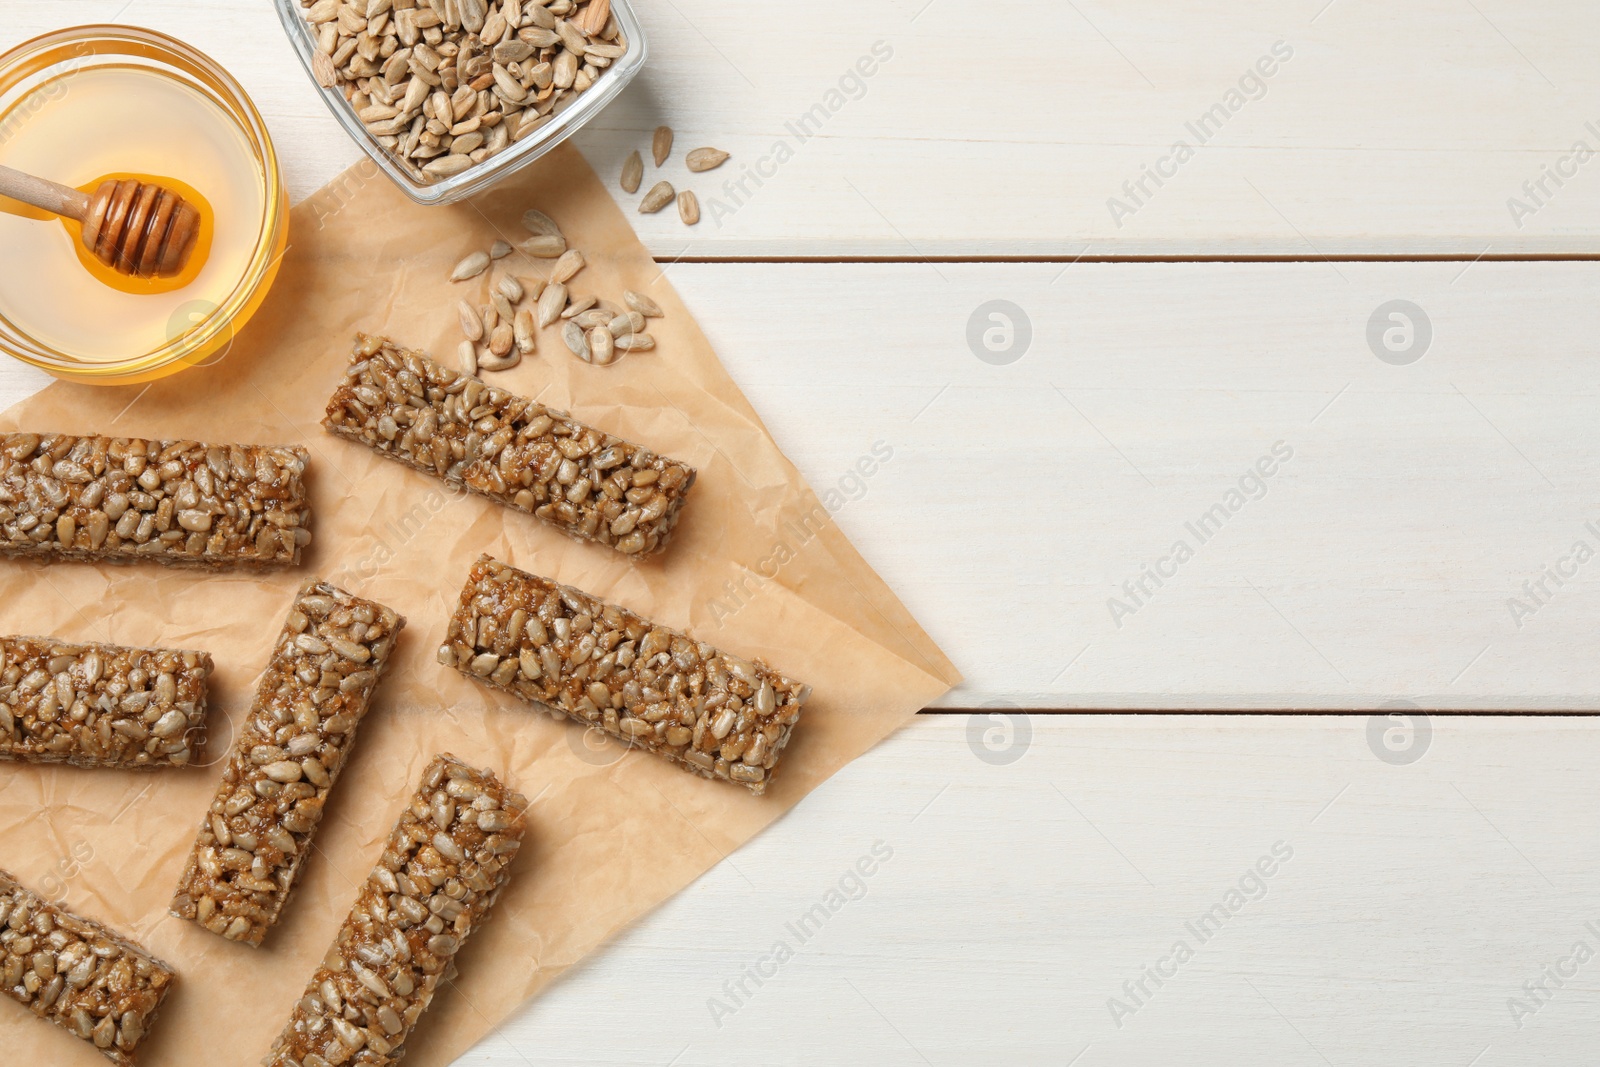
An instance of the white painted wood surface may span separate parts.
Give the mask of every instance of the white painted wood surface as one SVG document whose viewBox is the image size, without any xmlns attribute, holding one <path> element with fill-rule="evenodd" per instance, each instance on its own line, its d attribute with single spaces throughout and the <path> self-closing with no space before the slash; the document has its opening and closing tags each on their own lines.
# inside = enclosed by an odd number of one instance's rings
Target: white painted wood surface
<svg viewBox="0 0 1600 1067">
<path fill-rule="evenodd" d="M 841 490 L 837 519 L 970 678 L 949 703 L 1100 707 L 1369 708 L 1404 699 L 1429 708 L 1590 709 L 1599 680 L 1588 645 L 1600 611 L 1587 567 L 1517 627 L 1505 603 L 1600 519 L 1591 481 L 1595 265 L 1462 263 L 677 265 L 670 275 L 784 447 L 818 488 Z M 1585 719 L 1434 719 L 1428 752 L 1412 766 L 1380 761 L 1359 717 L 1039 716 L 1013 723 L 931 715 L 860 760 L 780 823 L 521 1012 L 462 1065 L 731 1063 L 1542 1064 L 1580 1059 L 1592 1045 L 1600 992 L 1586 966 L 1517 1027 L 1507 1002 L 1581 940 L 1600 951 L 1592 834 L 1597 736 Z M 579 143 L 607 177 L 658 121 L 737 153 L 735 164 L 690 182 L 707 202 L 761 156 L 878 40 L 895 54 L 738 212 L 686 234 L 668 214 L 639 223 L 660 258 L 734 258 L 1457 255 L 1600 253 L 1596 166 L 1584 166 L 1517 227 L 1506 202 L 1582 138 L 1598 149 L 1593 6 L 1544 0 L 1145 3 L 879 0 L 822 11 L 720 0 L 639 0 L 657 52 L 650 71 Z M 174 32 L 214 54 L 247 85 L 275 132 L 297 200 L 357 157 L 306 85 L 264 2 L 79 0 L 67 7 L 1 1 L 8 43 L 69 21 L 124 20 Z M 1104 602 L 1280 439 L 1296 456 L 1119 630 Z M 1295 53 L 1192 161 L 1117 228 L 1106 205 L 1281 39 Z M 881 840 L 895 853 L 746 1004 L 725 990 Z M 1436 333 L 1426 357 L 1407 367 L 1381 363 L 1365 340 L 1369 316 L 1393 298 L 1420 304 Z M 965 336 L 977 306 L 1000 298 L 1025 310 L 1034 334 L 1027 355 L 1005 367 L 979 361 Z M 1295 855 L 1203 946 L 1185 930 L 1281 840 Z M 1106 1004 L 1184 938 L 1197 953 L 1118 1029 Z M 22 398 L 44 379 L 0 365 L 0 404 Z M 858 490 L 846 475 L 881 440 L 895 451 Z M 1019 762 L 995 766 L 978 755 L 1029 731 Z M 709 997 L 738 1009 L 714 1021 Z"/>
<path fill-rule="evenodd" d="M 965 716 L 929 716 L 850 767 L 783 821 L 558 983 L 460 1063 L 464 1067 L 654 1064 L 1074 1064 L 1078 1067 L 1322 1067 L 1360 1064 L 1515 1067 L 1584 1061 L 1600 1016 L 1600 989 L 1591 960 L 1517 1027 L 1507 1003 L 1581 941 L 1600 952 L 1600 907 L 1591 888 L 1600 872 L 1600 845 L 1583 828 L 1600 816 L 1593 773 L 1600 737 L 1584 719 L 1436 720 L 1431 748 L 1410 767 L 1381 763 L 1367 746 L 1364 721 L 1332 717 L 1034 717 L 1031 748 L 1012 766 L 985 765 L 968 748 Z M 880 839 L 894 853 L 803 947 L 789 929 Z M 1281 841 L 1294 853 L 1238 908 L 1204 944 L 1188 930 Z M 1195 954 L 1118 1028 L 1107 1005 L 1182 940 Z M 782 938 L 798 950 L 730 1016 L 707 1005 Z"/>
<path fill-rule="evenodd" d="M 579 143 L 612 183 L 623 159 L 662 120 L 676 127 L 683 148 L 711 142 L 736 154 L 719 172 L 689 177 L 679 158 L 666 173 L 701 194 L 707 218 L 690 237 L 670 213 L 638 223 L 650 246 L 661 256 L 917 256 L 1242 255 L 1600 253 L 1600 161 L 1562 163 L 1577 140 L 1600 152 L 1600 75 L 1588 44 L 1600 34 L 1600 8 L 1570 0 L 1412 0 L 1205 0 L 1196 3 L 1000 0 L 978 6 L 953 0 L 866 0 L 841 9 L 722 0 L 639 0 L 653 52 L 649 69 Z M 300 199 L 359 155 L 312 93 L 266 1 L 78 0 L 67 6 L 6 1 L 5 43 L 73 21 L 123 20 L 174 33 L 219 58 L 252 93 L 285 155 L 292 193 Z M 1239 83 L 1280 42 L 1293 53 L 1259 83 Z M 860 87 L 844 79 L 875 46 L 892 53 Z M 723 190 L 746 166 L 771 174 L 742 193 Z M 1161 185 L 1127 194 L 1149 166 L 1172 173 Z M 1549 168 L 1570 172 L 1562 184 L 1523 192 Z M 1201 139 L 1186 127 L 1218 104 L 1224 108 Z M 1192 160 L 1163 162 L 1179 139 L 1198 147 Z M 1135 211 L 1117 226 L 1107 201 L 1115 196 Z M 1515 195 L 1534 211 L 1518 224 L 1507 204 Z M 821 104 L 823 112 L 806 128 L 799 118 Z"/>
<path fill-rule="evenodd" d="M 1431 709 L 1593 710 L 1600 682 L 1592 635 L 1600 628 L 1600 562 L 1560 564 L 1579 541 L 1600 552 L 1600 508 L 1592 481 L 1600 462 L 1592 373 L 1600 266 L 1592 263 L 1300 264 L 929 264 L 676 265 L 669 272 L 730 369 L 845 530 L 968 677 L 942 704 L 970 708 L 994 701 L 1051 708 L 1372 709 L 1400 699 Z M 1422 307 L 1434 334 L 1425 356 L 1409 367 L 1383 363 L 1368 345 L 1368 321 L 1378 307 L 1401 297 Z M 1016 363 L 998 367 L 976 358 L 966 335 L 973 312 L 991 299 L 1010 299 L 1030 321 L 1032 344 Z M 1294 453 L 1204 544 L 1193 528 L 1275 445 Z M 1123 588 L 1157 565 L 1178 572 L 1134 599 Z M 4 367 L 0 401 L 42 379 Z M 1164 562 L 1181 539 L 1195 555 L 1180 567 Z M 1558 587 L 1542 573 L 1557 564 L 1577 573 Z"/>
</svg>

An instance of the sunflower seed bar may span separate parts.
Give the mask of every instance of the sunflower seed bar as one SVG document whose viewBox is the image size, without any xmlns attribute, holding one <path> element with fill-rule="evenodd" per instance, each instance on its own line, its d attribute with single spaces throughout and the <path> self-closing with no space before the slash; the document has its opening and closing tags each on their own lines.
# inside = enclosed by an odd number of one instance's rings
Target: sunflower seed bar
<svg viewBox="0 0 1600 1067">
<path fill-rule="evenodd" d="M 646 556 L 665 548 L 696 475 L 695 469 L 582 424 L 565 414 L 445 368 L 421 353 L 399 348 L 386 339 L 360 336 L 344 381 L 332 396 L 323 425 L 333 433 L 364 443 L 389 457 L 544 520 L 577 539 L 602 543 L 628 555 Z"/>
<path fill-rule="evenodd" d="M 206 710 L 207 681 L 213 667 L 211 657 L 204 652 L 71 644 L 41 637 L 0 637 L 0 760 L 36 763 L 65 763 L 86 767 L 144 767 L 188 765 L 197 753 L 191 739 L 202 724 Z"/>
<path fill-rule="evenodd" d="M 546 707 L 651 752 L 701 776 L 736 782 L 757 794 L 764 793 L 810 692 L 810 687 L 643 618 L 580 591 L 515 569 L 484 555 L 474 565 L 439 654 L 440 662 L 480 681 Z"/>
<path fill-rule="evenodd" d="M 359 724 L 369 709 L 371 695 L 405 620 L 390 609 L 316 581 L 304 587 L 294 604 L 256 693 L 171 905 L 170 911 L 228 939 L 258 946 L 278 918 L 292 892 L 330 792 L 355 741 Z"/>
<path fill-rule="evenodd" d="M 525 798 L 506 789 L 495 777 L 445 754 L 433 759 L 407 809 L 402 813 L 375 868 L 358 893 L 355 904 L 264 1063 L 264 1067 L 327 1067 L 346 1063 L 382 1067 L 399 1063 L 412 1029 L 433 998 L 440 982 L 454 974 L 453 959 L 465 941 L 486 919 L 505 882 L 524 833 Z"/>
<path fill-rule="evenodd" d="M 200 564 L 215 567 L 297 565 L 309 537 L 310 508 L 302 477 L 309 454 L 303 448 L 201 444 L 196 442 L 22 433 L 0 434 L 0 555 L 108 562 L 148 560 L 165 564 Z"/>
<path fill-rule="evenodd" d="M 35 1013 L 89 1042 L 119 1067 L 132 1067 L 136 1051 L 176 978 L 172 968 L 95 921 L 75 916 L 23 887 L 13 876 L 0 869 L 0 989 Z"/>
</svg>

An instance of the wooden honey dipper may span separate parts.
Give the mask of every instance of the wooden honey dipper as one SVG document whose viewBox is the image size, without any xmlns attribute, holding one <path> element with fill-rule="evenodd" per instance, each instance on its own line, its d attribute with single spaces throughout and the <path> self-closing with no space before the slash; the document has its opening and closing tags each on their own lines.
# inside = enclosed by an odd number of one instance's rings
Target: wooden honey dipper
<svg viewBox="0 0 1600 1067">
<path fill-rule="evenodd" d="M 167 277 L 180 273 L 193 252 L 200 229 L 200 216 L 196 208 L 177 194 L 158 185 L 131 179 L 103 181 L 92 195 L 0 165 L 0 194 L 81 222 L 83 245 L 101 262 L 123 274 L 144 277 Z"/>
</svg>

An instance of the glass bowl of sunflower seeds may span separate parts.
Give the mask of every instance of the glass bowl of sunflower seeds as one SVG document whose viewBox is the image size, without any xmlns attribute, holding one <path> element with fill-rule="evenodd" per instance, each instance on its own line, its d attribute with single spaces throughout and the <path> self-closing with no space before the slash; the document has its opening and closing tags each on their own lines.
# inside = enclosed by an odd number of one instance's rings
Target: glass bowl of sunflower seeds
<svg viewBox="0 0 1600 1067">
<path fill-rule="evenodd" d="M 448 204 L 469 197 L 549 152 L 605 108 L 642 69 L 648 52 L 641 27 L 627 0 L 274 0 L 281 21 L 300 59 L 338 122 L 406 194 L 420 204 Z"/>
</svg>

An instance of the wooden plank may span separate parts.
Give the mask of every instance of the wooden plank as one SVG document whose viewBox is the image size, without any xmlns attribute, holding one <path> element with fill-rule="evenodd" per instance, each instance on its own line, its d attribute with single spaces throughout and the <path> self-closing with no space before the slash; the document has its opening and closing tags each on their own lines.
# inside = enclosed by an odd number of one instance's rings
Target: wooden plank
<svg viewBox="0 0 1600 1067">
<path fill-rule="evenodd" d="M 461 1067 L 542 1064 L 1050 1063 L 1156 1065 L 1419 1063 L 1527 1065 L 1562 1062 L 1589 1043 L 1600 1014 L 1588 963 L 1517 1026 L 1507 1003 L 1580 942 L 1600 950 L 1600 920 L 1586 890 L 1600 874 L 1600 844 L 1570 829 L 1600 816 L 1592 783 L 1600 736 L 1579 720 L 1435 720 L 1431 748 L 1409 767 L 1382 763 L 1367 746 L 1364 718 L 1142 717 L 1034 718 L 1031 745 L 1019 761 L 1000 767 L 974 757 L 964 720 L 929 716 L 852 765 L 783 821 L 566 976 L 460 1061 Z M 1125 989 L 1182 942 L 1194 953 L 1136 1006 Z M 1203 942 L 1187 928 L 1238 890 L 1237 908 Z M 1136 1009 L 1117 1026 L 1107 1002 L 1114 997 Z M 1246 877 L 1278 845 L 1271 877 Z M 781 940 L 794 952 L 781 966 L 766 957 Z M 840 889 L 825 919 L 811 909 Z M 871 876 L 845 877 L 864 856 Z M 769 971 L 759 987 L 744 972 Z"/>
<path fill-rule="evenodd" d="M 1403 5 L 1347 0 L 1040 4 L 1005 0 L 974 10 L 950 0 L 872 0 L 838 12 L 720 0 L 642 1 L 653 57 L 639 81 L 578 143 L 613 184 L 622 160 L 661 121 L 676 127 L 681 149 L 712 142 L 736 154 L 720 171 L 691 177 L 677 156 L 665 176 L 700 193 L 706 220 L 689 232 L 669 213 L 636 222 L 659 257 L 1360 255 L 1600 254 L 1599 168 L 1569 159 L 1575 141 L 1600 151 L 1600 76 L 1585 45 L 1600 32 L 1600 9 L 1571 0 L 1423 0 Z M 220 59 L 253 94 L 283 152 L 292 193 L 299 200 L 359 157 L 311 91 L 267 3 L 233 0 L 198 5 L 177 0 L 83 0 L 73 18 L 125 20 L 175 33 Z M 58 7 L 10 4 L 7 42 L 58 26 Z M 1193 159 L 1166 161 L 1179 139 L 1196 149 Z M 1170 172 L 1157 186 L 1146 166 Z"/>
<path fill-rule="evenodd" d="M 693 266 L 669 273 L 771 430 L 819 491 L 834 493 L 835 518 L 969 679 L 944 701 L 956 707 L 1006 700 L 1025 706 L 1258 709 L 1367 708 L 1402 699 L 1432 708 L 1589 709 L 1600 686 L 1600 665 L 1590 650 L 1600 605 L 1588 567 L 1562 561 L 1579 541 L 1600 550 L 1591 474 L 1600 458 L 1589 373 L 1595 264 L 1366 264 Z M 1420 304 L 1434 334 L 1424 357 L 1407 367 L 1382 362 L 1368 344 L 1369 319 L 1395 298 Z M 996 298 L 1013 302 L 1031 322 L 1031 348 L 1010 366 L 982 362 L 967 337 L 980 308 Z M 1559 586 L 1542 572 L 1559 564 L 1578 573 Z M 1145 567 L 1172 572 L 1157 586 Z M 1271 478 L 1245 477 L 1261 463 Z"/>
<path fill-rule="evenodd" d="M 1600 610 L 1591 561 L 1560 586 L 1544 575 L 1580 541 L 1600 550 L 1591 475 L 1600 459 L 1590 368 L 1599 264 L 1406 264 L 995 265 L 676 265 L 669 273 L 756 408 L 850 536 L 969 678 L 944 704 L 963 708 L 1000 700 L 1028 707 L 1274 709 L 1373 708 L 1398 699 L 1446 709 L 1592 710 L 1600 663 L 1590 650 Z M 1400 297 L 1426 308 L 1434 336 L 1426 356 L 1408 367 L 1381 362 L 1367 345 L 1368 320 L 1379 306 Z M 966 336 L 974 311 L 993 298 L 1013 301 L 1031 320 L 1032 344 L 1019 361 L 1002 367 L 976 359 Z M 1228 492 L 1280 442 L 1295 453 L 1233 514 Z M 9 364 L 0 370 L 0 400 L 10 403 L 43 378 Z M 1159 564 L 1178 573 L 1132 597 L 1123 587 Z M 1169 557 L 1180 539 L 1195 553 L 1180 566 Z M 1188 527 L 1210 512 L 1205 543 Z"/>
</svg>

